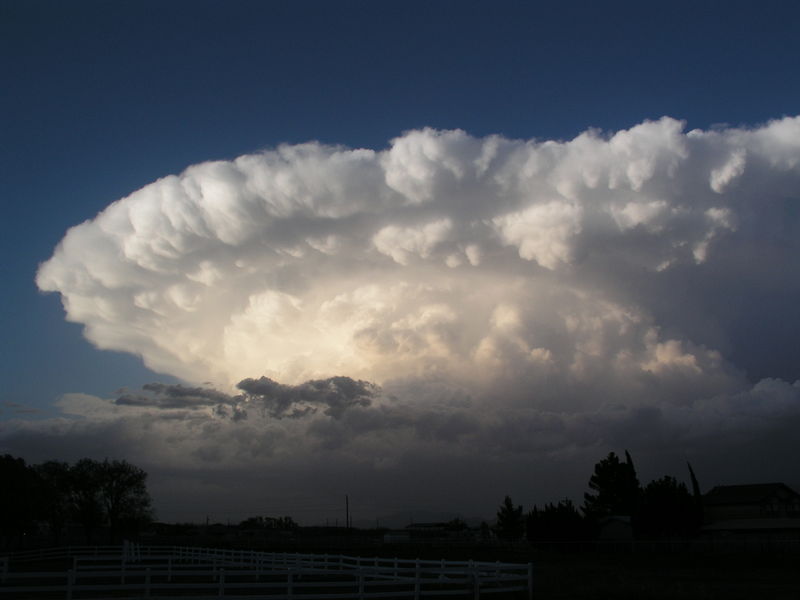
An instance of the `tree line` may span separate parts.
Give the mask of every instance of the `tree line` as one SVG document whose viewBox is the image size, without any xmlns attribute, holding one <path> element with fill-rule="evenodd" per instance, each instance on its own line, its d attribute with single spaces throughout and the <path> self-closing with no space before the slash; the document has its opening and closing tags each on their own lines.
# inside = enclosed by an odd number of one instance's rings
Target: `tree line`
<svg viewBox="0 0 800 600">
<path fill-rule="evenodd" d="M 626 450 L 624 461 L 614 451 L 596 464 L 588 483 L 590 491 L 585 493 L 583 505 L 579 508 L 569 499 L 534 507 L 526 513 L 507 496 L 497 511 L 496 533 L 499 538 L 507 540 L 518 540 L 526 538 L 530 541 L 578 541 L 597 537 L 604 523 L 613 518 L 622 518 L 630 522 L 632 534 L 640 539 L 674 539 L 690 537 L 698 532 L 703 523 L 702 498 L 698 482 L 691 465 L 687 463 L 692 488 L 691 493 L 685 483 L 667 475 L 641 486 L 631 456 Z"/>
<path fill-rule="evenodd" d="M 94 543 L 101 529 L 106 529 L 109 542 L 118 541 L 122 536 L 137 532 L 153 518 L 152 502 L 146 486 L 147 475 L 144 470 L 123 460 L 95 460 L 84 457 L 73 464 L 52 460 L 30 466 L 22 459 L 7 454 L 0 457 L 0 479 L 6 492 L 0 494 L 0 537 L 6 544 L 22 546 L 26 535 L 35 532 L 42 524 L 46 527 L 55 545 L 60 544 L 70 523 L 80 524 L 87 543 Z"/>
<path fill-rule="evenodd" d="M 134 534 L 153 519 L 152 502 L 146 486 L 147 475 L 144 470 L 123 460 L 95 460 L 84 457 L 73 464 L 55 460 L 29 466 L 23 459 L 6 454 L 0 457 L 0 478 L 5 493 L 0 493 L 0 541 L 8 545 L 24 545 L 24 536 L 44 526 L 57 546 L 62 542 L 69 524 L 80 525 L 87 544 L 98 541 L 98 535 L 103 529 L 109 543 Z M 691 483 L 691 491 L 674 477 L 667 475 L 641 486 L 631 456 L 626 450 L 623 458 L 612 452 L 596 464 L 581 506 L 577 507 L 570 499 L 534 507 L 526 512 L 507 495 L 498 510 L 494 531 L 498 538 L 505 540 L 554 541 L 578 541 L 597 537 L 603 525 L 611 518 L 622 518 L 630 523 L 633 534 L 641 539 L 671 539 L 691 537 L 703 524 L 702 500 L 698 483 L 691 466 L 687 464 Z M 299 527 L 290 516 L 276 518 L 258 516 L 247 519 L 238 525 L 244 529 L 271 529 L 291 531 Z M 463 522 L 456 520 L 447 525 L 466 527 Z M 481 531 L 487 536 L 490 528 L 484 523 Z"/>
</svg>

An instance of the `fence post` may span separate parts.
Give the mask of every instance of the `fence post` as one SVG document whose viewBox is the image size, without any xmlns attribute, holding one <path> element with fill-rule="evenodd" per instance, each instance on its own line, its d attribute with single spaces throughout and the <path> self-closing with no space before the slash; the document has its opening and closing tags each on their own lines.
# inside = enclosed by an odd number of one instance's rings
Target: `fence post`
<svg viewBox="0 0 800 600">
<path fill-rule="evenodd" d="M 531 600 L 533 599 L 533 565 L 530 561 L 528 564 L 528 599 Z"/>
<path fill-rule="evenodd" d="M 415 587 L 414 596 L 415 600 L 419 600 L 420 596 L 420 589 L 421 585 L 420 578 L 421 574 L 420 573 L 420 559 L 418 557 L 415 564 Z"/>
<path fill-rule="evenodd" d="M 288 571 L 287 584 L 287 597 L 292 599 L 293 595 L 293 574 L 291 570 Z"/>
<path fill-rule="evenodd" d="M 218 596 L 223 597 L 225 592 L 224 587 L 225 589 L 225 569 L 221 568 L 219 571 L 218 585 L 219 583 L 218 592 Z"/>
<path fill-rule="evenodd" d="M 172 583 L 172 558 L 171 555 L 168 559 L 168 582 Z"/>
<path fill-rule="evenodd" d="M 148 566 L 145 571 L 145 598 L 149 598 L 151 594 L 151 571 Z"/>
<path fill-rule="evenodd" d="M 73 586 L 75 582 L 75 570 L 69 570 L 67 574 L 67 593 L 66 600 L 72 600 L 72 596 Z"/>
<path fill-rule="evenodd" d="M 359 600 L 363 600 L 364 596 L 364 578 L 363 574 L 360 573 L 358 579 L 358 598 Z"/>
</svg>

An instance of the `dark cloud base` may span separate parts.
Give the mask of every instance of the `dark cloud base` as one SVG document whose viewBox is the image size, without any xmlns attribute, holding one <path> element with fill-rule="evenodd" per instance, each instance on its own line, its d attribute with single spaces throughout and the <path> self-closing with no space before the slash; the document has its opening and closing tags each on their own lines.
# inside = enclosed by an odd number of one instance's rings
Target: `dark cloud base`
<svg viewBox="0 0 800 600">
<path fill-rule="evenodd" d="M 334 378 L 291 387 L 266 379 L 248 380 L 244 394 L 251 399 L 247 417 L 236 417 L 235 405 L 247 400 L 211 389 L 159 384 L 147 385 L 139 395 L 127 392 L 114 401 L 87 397 L 65 397 L 60 405 L 65 417 L 50 420 L 5 422 L 0 433 L 0 450 L 37 462 L 53 458 L 124 458 L 147 469 L 160 518 L 171 520 L 202 520 L 207 513 L 221 519 L 239 519 L 257 513 L 293 514 L 304 523 L 322 523 L 337 518 L 342 496 L 349 494 L 360 518 L 372 519 L 387 514 L 429 510 L 489 518 L 506 493 L 528 506 L 569 497 L 579 502 L 594 463 L 611 451 L 631 450 L 644 480 L 671 474 L 686 479 L 685 464 L 691 460 L 705 490 L 716 484 L 782 481 L 793 484 L 798 472 L 796 429 L 800 426 L 800 386 L 768 379 L 743 394 L 709 399 L 692 407 L 610 407 L 589 412 L 557 413 L 499 403 L 493 399 L 447 397 L 422 405 L 382 393 L 376 386 L 346 378 Z"/>
</svg>

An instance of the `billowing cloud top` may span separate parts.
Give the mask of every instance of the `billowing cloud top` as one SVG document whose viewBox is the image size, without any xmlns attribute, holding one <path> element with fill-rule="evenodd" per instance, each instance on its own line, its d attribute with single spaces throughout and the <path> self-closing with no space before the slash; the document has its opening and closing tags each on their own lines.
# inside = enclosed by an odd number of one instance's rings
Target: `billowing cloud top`
<svg viewBox="0 0 800 600">
<path fill-rule="evenodd" d="M 770 286 L 777 275 L 759 260 L 769 259 L 782 232 L 792 231 L 800 172 L 800 118 L 784 118 L 760 128 L 684 132 L 681 121 L 665 118 L 607 136 L 591 130 L 568 142 L 511 140 L 496 136 L 477 139 L 461 131 L 420 130 L 406 133 L 381 152 L 309 143 L 190 167 L 182 175 L 165 177 L 110 205 L 94 219 L 72 228 L 37 275 L 39 289 L 60 292 L 69 319 L 85 325 L 85 335 L 98 347 L 140 354 L 149 367 L 192 381 L 211 379 L 227 385 L 261 374 L 289 383 L 341 374 L 376 381 L 433 374 L 477 385 L 488 380 L 562 381 L 620 374 L 632 379 L 670 374 L 685 379 L 714 374 L 714 390 L 727 377 L 724 355 L 734 343 L 730 330 L 742 314 L 713 306 L 721 290 L 732 293 L 740 283 Z"/>
</svg>

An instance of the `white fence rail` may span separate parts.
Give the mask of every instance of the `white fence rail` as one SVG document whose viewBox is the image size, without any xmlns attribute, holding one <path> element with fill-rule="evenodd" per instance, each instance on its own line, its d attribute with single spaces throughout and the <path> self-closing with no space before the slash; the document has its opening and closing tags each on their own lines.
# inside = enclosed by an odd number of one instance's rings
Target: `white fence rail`
<svg viewBox="0 0 800 600">
<path fill-rule="evenodd" d="M 0 598 L 17 599 L 30 598 L 78 600 L 82 598 L 97 600 L 108 598 L 229 598 L 277 600 L 302 600 L 402 598 L 422 599 L 449 596 L 477 600 L 483 596 L 512 595 L 516 598 L 532 598 L 532 565 L 494 562 L 370 558 L 325 554 L 274 553 L 206 548 L 145 546 L 126 544 L 121 547 L 74 547 L 13 554 L 7 558 L 0 580 Z M 16 566 L 32 565 L 33 561 L 71 561 L 71 568 L 65 571 L 30 571 Z"/>
</svg>

